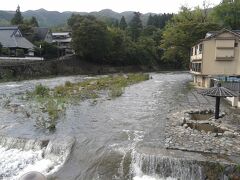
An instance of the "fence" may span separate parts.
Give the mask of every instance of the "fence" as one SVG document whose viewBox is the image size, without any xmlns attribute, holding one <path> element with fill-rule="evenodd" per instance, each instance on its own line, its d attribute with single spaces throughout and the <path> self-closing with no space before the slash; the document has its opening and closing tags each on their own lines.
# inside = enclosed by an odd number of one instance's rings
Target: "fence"
<svg viewBox="0 0 240 180">
<path fill-rule="evenodd" d="M 214 85 L 215 86 L 218 84 L 216 83 L 221 83 L 221 86 L 231 90 L 235 92 L 238 92 L 239 94 L 240 90 L 240 82 L 238 81 L 233 82 L 235 81 L 231 82 L 227 81 L 221 81 L 217 79 L 213 79 Z"/>
</svg>

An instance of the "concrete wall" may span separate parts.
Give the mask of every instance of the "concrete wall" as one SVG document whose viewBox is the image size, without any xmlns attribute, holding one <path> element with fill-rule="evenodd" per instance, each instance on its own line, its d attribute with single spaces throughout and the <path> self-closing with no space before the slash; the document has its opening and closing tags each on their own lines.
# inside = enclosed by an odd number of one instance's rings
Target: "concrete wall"
<svg viewBox="0 0 240 180">
<path fill-rule="evenodd" d="M 194 84 L 200 87 L 209 88 L 210 86 L 210 84 L 211 78 L 206 76 L 198 75 L 195 74 L 193 77 Z"/>
</svg>

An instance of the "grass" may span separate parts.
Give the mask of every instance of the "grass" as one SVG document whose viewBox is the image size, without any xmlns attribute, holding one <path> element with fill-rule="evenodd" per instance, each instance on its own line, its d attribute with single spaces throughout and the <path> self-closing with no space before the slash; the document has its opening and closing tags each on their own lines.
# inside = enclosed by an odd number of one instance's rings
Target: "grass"
<svg viewBox="0 0 240 180">
<path fill-rule="evenodd" d="M 112 98 L 120 97 L 124 92 L 123 88 L 121 87 L 115 87 L 117 86 L 113 87 L 115 86 L 109 88 L 108 96 Z"/>
<path fill-rule="evenodd" d="M 109 98 L 115 98 L 121 96 L 124 92 L 124 88 L 130 85 L 144 81 L 149 79 L 149 74 L 137 73 L 135 74 L 127 74 L 111 75 L 104 77 L 82 81 L 84 82 L 73 83 L 66 81 L 64 85 L 61 85 L 51 89 L 40 84 L 36 86 L 34 91 L 28 94 L 28 98 L 36 100 L 40 104 L 41 108 L 44 113 L 48 113 L 49 121 L 50 125 L 48 129 L 55 129 L 56 123 L 60 116 L 60 113 L 65 111 L 66 105 L 70 103 L 77 102 L 87 99 L 94 99 L 98 98 L 98 93 L 102 90 L 107 90 Z"/>
<path fill-rule="evenodd" d="M 194 82 L 188 82 L 186 85 L 187 92 L 188 91 L 192 91 L 195 87 L 196 86 L 192 83 Z"/>
</svg>

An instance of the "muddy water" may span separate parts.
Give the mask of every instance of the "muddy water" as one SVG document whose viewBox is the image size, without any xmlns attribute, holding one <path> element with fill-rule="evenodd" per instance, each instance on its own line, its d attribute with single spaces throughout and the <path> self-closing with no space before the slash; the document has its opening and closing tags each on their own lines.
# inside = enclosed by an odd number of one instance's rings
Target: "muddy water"
<svg viewBox="0 0 240 180">
<path fill-rule="evenodd" d="M 70 158 L 65 165 L 53 176 L 59 179 L 64 179 L 72 180 L 76 179 L 83 180 L 100 179 L 98 180 L 125 179 L 155 179 L 154 174 L 144 175 L 134 162 L 135 153 L 139 144 L 143 144 L 160 148 L 163 147 L 164 129 L 166 121 L 166 116 L 172 111 L 181 108 L 178 102 L 179 98 L 184 97 L 186 90 L 185 85 L 192 77 L 186 73 L 157 73 L 151 74 L 152 79 L 126 88 L 124 93 L 121 97 L 110 100 L 103 98 L 98 99 L 97 102 L 90 100 L 82 102 L 78 105 L 72 105 L 67 108 L 66 114 L 59 119 L 55 133 L 49 133 L 34 127 L 35 120 L 34 116 L 28 117 L 22 113 L 16 112 L 9 113 L 9 110 L 2 108 L 0 112 L 1 119 L 0 134 L 13 137 L 36 138 L 51 138 L 55 137 L 62 138 L 62 142 L 68 136 L 74 137 L 76 141 L 72 149 Z M 53 87 L 68 80 L 73 82 L 80 81 L 88 77 L 78 76 L 73 77 L 68 77 L 42 80 L 30 81 L 15 83 L 4 83 L 0 85 L 0 93 L 5 100 L 7 95 L 13 103 L 25 104 L 20 98 L 16 98 L 27 90 L 31 91 L 37 83 L 41 83 Z"/>
</svg>

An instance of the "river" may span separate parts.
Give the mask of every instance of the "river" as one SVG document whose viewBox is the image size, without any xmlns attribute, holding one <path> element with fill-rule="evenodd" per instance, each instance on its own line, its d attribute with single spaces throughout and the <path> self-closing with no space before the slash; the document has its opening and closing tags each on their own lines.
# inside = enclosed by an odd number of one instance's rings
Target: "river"
<svg viewBox="0 0 240 180">
<path fill-rule="evenodd" d="M 58 138 L 60 143 L 64 143 L 67 138 L 74 138 L 75 142 L 70 151 L 69 158 L 61 168 L 60 167 L 53 173 L 53 177 L 60 180 L 117 180 L 128 180 L 132 179 L 137 180 L 175 179 L 180 177 L 163 176 L 159 176 L 149 169 L 148 174 L 142 173 L 141 161 L 138 149 L 139 146 L 145 146 L 163 148 L 163 143 L 165 126 L 168 114 L 179 109 L 183 109 L 182 102 L 186 100 L 186 94 L 188 91 L 185 84 L 191 80 L 191 75 L 187 73 L 177 72 L 172 73 L 152 73 L 150 80 L 136 84 L 126 88 L 124 94 L 120 97 L 110 100 L 105 98 L 101 98 L 96 101 L 91 100 L 87 100 L 80 103 L 68 106 L 65 114 L 59 119 L 55 132 L 51 133 L 38 129 L 34 126 L 35 120 L 35 116 L 27 117 L 21 112 L 10 112 L 1 106 L 0 117 L 1 117 L 0 128 L 0 135 L 5 136 L 35 139 L 50 138 L 48 139 Z M 15 149 L 4 149 L 3 146 L 0 150 L 0 168 L 4 169 L 4 173 L 2 173 L 2 178 L 9 179 L 13 176 L 19 175 L 24 168 L 29 164 L 37 170 L 45 172 L 46 168 L 40 169 L 44 166 L 51 166 L 51 162 L 39 157 L 41 153 L 41 147 L 34 151 L 29 149 L 22 151 Z M 86 76 L 73 76 L 18 82 L 0 84 L 0 93 L 2 102 L 8 98 L 12 103 L 24 105 L 24 101 L 19 98 L 24 92 L 33 90 L 36 84 L 41 83 L 50 87 L 65 83 L 65 81 L 79 82 L 89 77 Z M 25 163 L 21 169 L 14 163 L 20 160 Z"/>
</svg>

